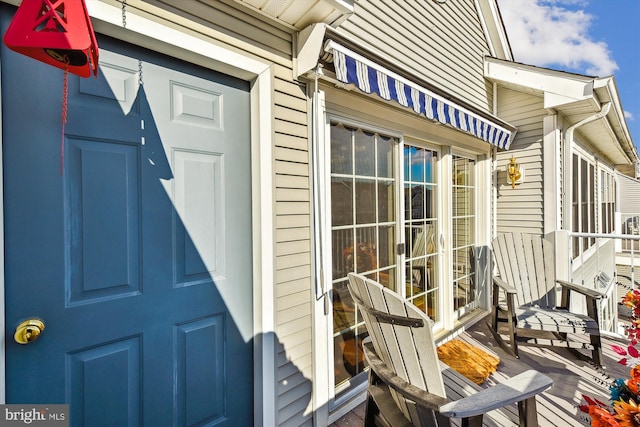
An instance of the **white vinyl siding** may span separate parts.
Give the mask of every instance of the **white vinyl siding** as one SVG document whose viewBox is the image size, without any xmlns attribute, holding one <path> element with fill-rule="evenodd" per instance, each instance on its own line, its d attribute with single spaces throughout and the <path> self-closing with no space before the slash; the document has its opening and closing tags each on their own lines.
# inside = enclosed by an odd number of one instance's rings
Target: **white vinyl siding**
<svg viewBox="0 0 640 427">
<path fill-rule="evenodd" d="M 277 373 L 277 416 L 279 425 L 312 425 L 312 411 L 308 409 L 311 399 L 311 385 L 307 378 L 312 378 L 312 330 L 311 257 L 311 192 L 310 188 L 306 90 L 304 86 L 287 80 L 292 74 L 291 68 L 277 66 L 276 70 L 275 95 L 275 124 L 274 155 L 275 159 L 276 259 L 276 331 L 278 342 Z"/>
<path fill-rule="evenodd" d="M 356 1 L 356 12 L 337 29 L 337 30 L 368 49 L 397 64 L 399 68 L 422 78 L 435 87 L 458 97 L 483 111 L 488 111 L 487 88 L 483 73 L 483 55 L 490 53 L 475 6 L 475 0 L 459 0 L 447 2 L 446 8 L 432 1 L 414 0 L 397 1 L 381 0 Z"/>
<path fill-rule="evenodd" d="M 543 192 L 543 120 L 546 113 L 543 107 L 543 98 L 505 88 L 500 86 L 497 93 L 498 103 L 498 116 L 517 127 L 518 131 L 509 151 L 498 152 L 497 157 L 498 163 L 497 232 L 502 233 L 518 231 L 533 234 L 543 235 L 544 231 Z M 514 190 L 507 179 L 506 166 L 513 155 L 524 170 L 524 183 L 518 184 Z"/>
<path fill-rule="evenodd" d="M 176 18 L 176 15 L 171 15 L 171 19 L 177 26 L 182 25 L 206 35 L 211 31 L 216 33 L 215 36 L 218 40 L 243 50 L 280 64 L 291 66 L 290 59 L 292 54 L 291 45 L 291 35 L 287 29 L 277 27 L 257 17 L 249 15 L 238 8 L 220 1 L 211 1 L 205 2 L 189 0 L 152 0 L 148 2 L 155 4 L 165 11 L 182 15 L 185 19 Z M 154 14 L 158 12 L 154 7 L 153 9 Z M 160 16 L 166 12 L 159 11 Z"/>
<path fill-rule="evenodd" d="M 640 233 L 640 181 L 620 173 L 615 173 L 615 177 L 618 192 L 617 197 L 618 204 L 617 209 L 620 215 L 620 228 L 616 232 L 624 234 L 634 234 L 636 235 Z M 622 243 L 622 251 L 628 251 L 634 246 L 632 241 L 624 240 Z"/>
<path fill-rule="evenodd" d="M 617 173 L 616 177 L 619 186 L 620 202 L 619 211 L 623 214 L 631 214 L 640 215 L 640 181 L 631 177 Z"/>
</svg>

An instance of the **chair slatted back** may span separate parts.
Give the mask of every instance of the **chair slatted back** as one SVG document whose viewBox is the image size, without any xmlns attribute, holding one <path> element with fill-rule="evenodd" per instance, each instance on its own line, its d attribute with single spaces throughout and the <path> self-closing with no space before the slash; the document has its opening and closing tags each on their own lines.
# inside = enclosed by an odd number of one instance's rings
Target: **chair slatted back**
<svg viewBox="0 0 640 427">
<path fill-rule="evenodd" d="M 374 347 L 378 357 L 400 377 L 412 384 L 424 390 L 442 397 L 446 397 L 443 381 L 440 371 L 438 358 L 432 331 L 432 322 L 426 315 L 411 304 L 404 301 L 395 293 L 372 280 L 350 273 L 349 278 L 349 289 L 357 303 L 361 308 L 361 312 Z M 408 326 L 379 321 L 370 309 L 400 318 L 419 321 L 423 326 Z M 419 418 L 414 406 L 395 393 L 392 393 L 398 406 L 409 419 L 415 423 Z"/>
<path fill-rule="evenodd" d="M 506 233 L 498 236 L 493 243 L 494 258 L 498 269 L 499 275 L 503 280 L 517 289 L 516 304 L 520 306 L 531 305 L 538 305 L 545 308 L 555 307 L 556 303 L 555 294 L 555 258 L 552 243 L 540 236 L 521 233 Z"/>
</svg>

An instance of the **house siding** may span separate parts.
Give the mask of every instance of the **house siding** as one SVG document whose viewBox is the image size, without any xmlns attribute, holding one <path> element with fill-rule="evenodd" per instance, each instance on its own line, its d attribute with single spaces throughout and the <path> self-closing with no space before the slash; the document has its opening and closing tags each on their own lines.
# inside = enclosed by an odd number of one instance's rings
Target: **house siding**
<svg viewBox="0 0 640 427">
<path fill-rule="evenodd" d="M 277 65 L 274 101 L 275 121 L 274 156 L 275 160 L 276 288 L 276 332 L 280 345 L 277 360 L 277 423 L 282 426 L 295 426 L 312 425 L 313 419 L 310 407 L 312 388 L 309 380 L 312 376 L 312 313 L 311 276 L 312 269 L 311 248 L 311 202 L 306 87 L 302 84 L 292 81 L 292 63 L 286 67 Z"/>
<path fill-rule="evenodd" d="M 497 153 L 498 168 L 497 197 L 497 233 L 517 232 L 517 231 L 540 235 L 544 234 L 543 171 L 543 120 L 546 113 L 543 107 L 543 98 L 505 88 L 500 87 L 497 94 L 498 100 L 498 116 L 517 127 L 518 131 L 509 151 Z M 506 166 L 512 156 L 516 158 L 517 162 L 524 168 L 525 172 L 524 182 L 512 189 L 507 177 Z"/>
<path fill-rule="evenodd" d="M 293 79 L 293 31 L 224 1 L 179 1 L 151 0 L 148 12 L 167 25 L 179 25 L 185 32 L 196 31 L 199 36 L 273 63 L 274 74 L 273 115 L 274 200 L 275 239 L 274 248 L 276 256 L 275 277 L 276 283 L 275 332 L 277 337 L 276 376 L 276 405 L 278 426 L 310 426 L 313 422 L 311 406 L 312 351 L 311 238 L 311 208 L 307 98 L 305 84 Z"/>
<path fill-rule="evenodd" d="M 616 174 L 619 186 L 618 191 L 620 195 L 618 211 L 622 214 L 631 214 L 640 215 L 640 181 L 622 174 Z"/>
<path fill-rule="evenodd" d="M 490 105 L 487 98 L 488 88 L 483 75 L 483 56 L 489 54 L 489 50 L 476 8 L 474 0 L 461 0 L 447 3 L 446 8 L 434 2 L 418 0 L 395 1 L 387 0 L 361 0 L 355 3 L 356 12 L 338 28 L 338 31 L 371 51 L 396 63 L 400 69 L 423 78 L 428 82 L 438 88 L 456 96 L 481 110 L 488 112 Z"/>
</svg>

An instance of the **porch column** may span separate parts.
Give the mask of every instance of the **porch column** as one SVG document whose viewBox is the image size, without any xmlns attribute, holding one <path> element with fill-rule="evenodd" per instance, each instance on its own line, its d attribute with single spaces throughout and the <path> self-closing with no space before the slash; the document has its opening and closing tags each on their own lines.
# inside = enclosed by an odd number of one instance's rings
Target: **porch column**
<svg viewBox="0 0 640 427">
<path fill-rule="evenodd" d="M 557 114 L 551 114 L 543 118 L 543 190 L 544 194 L 543 201 L 543 230 L 545 235 L 554 231 L 562 228 L 560 220 L 561 216 L 560 211 L 561 201 L 560 182 L 561 184 L 560 169 L 561 159 L 560 152 L 561 142 L 560 144 L 561 133 L 558 122 Z"/>
</svg>

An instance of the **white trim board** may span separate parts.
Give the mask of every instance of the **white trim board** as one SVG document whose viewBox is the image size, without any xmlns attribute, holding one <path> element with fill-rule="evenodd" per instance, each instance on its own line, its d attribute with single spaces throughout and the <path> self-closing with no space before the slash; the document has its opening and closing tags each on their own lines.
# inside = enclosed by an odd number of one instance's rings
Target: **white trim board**
<svg viewBox="0 0 640 427">
<path fill-rule="evenodd" d="M 130 8 L 127 13 L 126 30 L 122 26 L 122 9 L 99 0 L 86 0 L 87 6 L 95 31 L 128 42 L 249 81 L 251 85 L 252 208 L 254 271 L 253 287 L 254 327 L 254 426 L 276 425 L 275 389 L 276 385 L 275 318 L 275 253 L 273 247 L 274 218 L 273 161 L 271 150 L 273 137 L 273 117 L 272 104 L 274 71 L 271 63 L 238 51 L 212 39 L 199 38 L 163 24 L 160 17 L 154 20 L 135 14 L 136 9 Z M 6 394 L 5 361 L 5 337 L 0 344 L 3 348 L 0 354 L 0 365 L 2 372 L 0 379 L 0 401 L 4 403 Z M 4 268 L 0 268 L 0 300 L 1 322 L 4 322 L 5 305 L 4 298 Z M 14 0 L 0 0 L 16 6 L 19 2 Z M 3 199 L 0 199 L 0 220 L 2 215 Z M 4 241 L 2 225 L 0 221 L 0 232 Z M 4 251 L 0 263 L 4 262 Z M 0 163 L 0 181 L 2 176 Z M 2 95 L 0 86 L 0 100 Z"/>
</svg>

